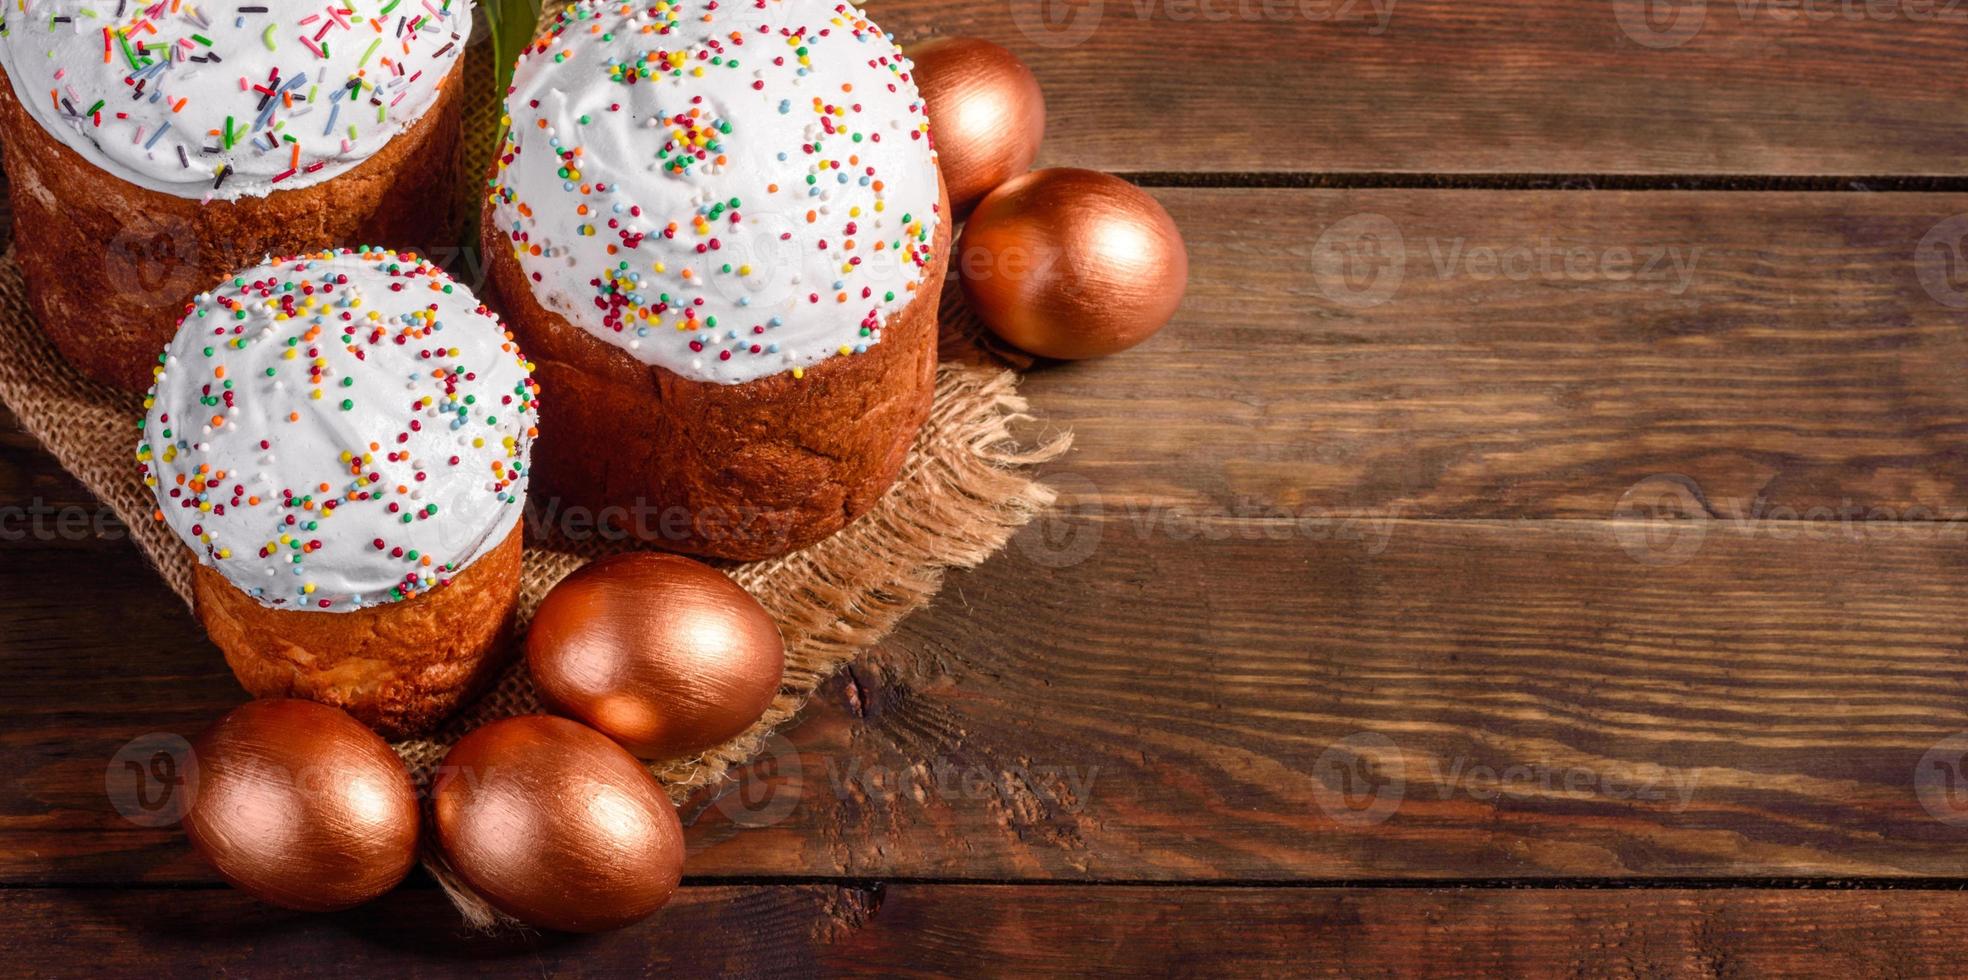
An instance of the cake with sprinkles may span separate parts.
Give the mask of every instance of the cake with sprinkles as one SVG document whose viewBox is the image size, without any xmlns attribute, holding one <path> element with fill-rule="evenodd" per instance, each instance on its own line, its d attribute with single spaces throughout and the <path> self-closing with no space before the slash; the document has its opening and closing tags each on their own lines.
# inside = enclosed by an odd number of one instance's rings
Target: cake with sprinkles
<svg viewBox="0 0 1968 980">
<path fill-rule="evenodd" d="M 933 394 L 936 322 L 951 231 L 923 100 L 896 41 L 852 4 L 825 0 L 573 2 L 549 22 L 519 60 L 506 102 L 507 134 L 490 173 L 484 228 L 492 285 L 547 384 L 539 480 L 551 497 L 618 516 L 625 531 L 682 550 L 733 558 L 761 558 L 810 544 L 858 517 L 892 483 Z"/>
<path fill-rule="evenodd" d="M 140 391 L 185 299 L 224 272 L 255 259 L 340 242 L 434 242 L 448 213 L 458 134 L 457 88 L 472 12 L 471 0 L 313 0 L 256 4 L 183 0 L 5 0 L 0 5 L 0 138 L 5 138 L 22 258 L 32 298 L 59 347 L 91 376 Z M 102 316 L 102 295 L 115 307 Z"/>
<path fill-rule="evenodd" d="M 402 735 L 438 721 L 495 668 L 517 594 L 521 526 L 537 419 L 537 389 L 517 342 L 470 292 L 415 255 L 367 249 L 325 252 L 267 263 L 239 273 L 192 301 L 147 398 L 136 458 L 158 513 L 199 560 L 193 588 L 199 614 L 243 684 L 257 696 L 299 696 L 334 704 L 386 731 Z"/>
</svg>

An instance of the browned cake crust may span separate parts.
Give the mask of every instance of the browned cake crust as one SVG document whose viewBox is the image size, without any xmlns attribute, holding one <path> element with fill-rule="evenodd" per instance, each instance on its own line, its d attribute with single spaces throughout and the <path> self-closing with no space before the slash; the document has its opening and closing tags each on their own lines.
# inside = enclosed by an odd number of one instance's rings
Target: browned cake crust
<svg viewBox="0 0 1968 980">
<path fill-rule="evenodd" d="M 266 197 L 202 203 L 139 187 L 103 171 L 45 131 L 18 100 L 11 84 L 0 71 L 0 139 L 4 139 L 19 263 L 34 313 L 52 342 L 75 367 L 94 379 L 137 393 L 149 389 L 155 366 L 192 297 L 265 258 L 346 246 L 426 247 L 445 234 L 458 172 L 461 61 L 444 81 L 427 116 L 352 171 L 319 184 Z"/>
<path fill-rule="evenodd" d="M 194 570 L 194 600 L 197 613 L 242 686 L 257 698 L 296 697 L 339 707 L 391 740 L 425 734 L 491 683 L 512 652 L 513 618 L 517 609 L 523 523 L 499 546 L 479 559 L 445 586 L 403 602 L 343 613 L 267 608 L 201 563 Z"/>
<path fill-rule="evenodd" d="M 930 408 L 934 392 L 939 304 L 951 234 L 946 193 L 933 253 L 939 259 L 918 286 L 915 299 L 886 323 L 881 342 L 862 355 L 833 357 L 795 378 L 789 373 L 735 385 L 691 381 L 631 356 L 540 305 L 488 205 L 481 227 L 489 274 L 486 292 L 533 361 L 542 392 L 530 496 L 537 513 L 561 528 L 588 528 L 594 521 L 662 548 L 722 558 L 756 561 L 803 548 L 836 532 L 869 509 L 893 483 Z"/>
</svg>

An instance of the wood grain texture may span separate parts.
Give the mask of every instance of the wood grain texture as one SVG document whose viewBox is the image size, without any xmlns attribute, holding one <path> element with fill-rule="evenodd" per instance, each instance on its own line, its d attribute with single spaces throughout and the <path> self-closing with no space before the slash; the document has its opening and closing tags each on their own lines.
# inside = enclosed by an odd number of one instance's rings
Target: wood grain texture
<svg viewBox="0 0 1968 980">
<path fill-rule="evenodd" d="M 1963 524 L 1875 524 L 1829 534 L 1786 522 L 1764 525 L 1429 521 L 1353 526 L 1231 520 L 1160 526 L 1110 512 L 1049 518 L 980 570 L 954 577 L 939 600 L 824 690 L 796 727 L 728 785 L 685 808 L 693 877 L 836 876 L 1050 881 L 1309 881 L 1388 879 L 1829 876 L 1954 877 L 1968 858 L 1968 815 L 1951 795 L 1968 722 Z M 192 734 L 241 697 L 193 625 L 132 557 L 57 550 L 0 566 L 7 792 L 0 805 L 0 882 L 45 884 L 211 881 L 173 830 L 133 827 L 112 809 L 104 783 L 112 754 L 145 732 Z M 71 611 L 78 589 L 118 596 L 82 618 Z"/>
<path fill-rule="evenodd" d="M 715 810 L 693 828 L 695 873 L 760 870 L 759 857 L 854 873 L 1104 879 L 1959 875 L 1968 842 L 1950 787 L 1965 713 L 1962 547 L 1948 525 L 1869 526 L 1860 537 L 1814 536 L 1795 526 L 1710 530 L 1681 564 L 1643 564 L 1645 527 L 1605 522 L 1403 522 L 1354 538 L 1326 525 L 1205 522 L 1191 536 L 1106 515 L 1053 522 L 1060 549 L 1021 539 L 1004 559 L 952 582 L 944 598 L 853 672 L 848 719 L 817 711 L 790 737 L 803 751 L 797 781 L 768 759 L 765 784 L 799 788 L 802 805 L 776 828 L 720 833 Z"/>
<path fill-rule="evenodd" d="M 1968 355 L 1968 264 L 1950 271 L 1933 252 L 1916 262 L 1920 244 L 1936 227 L 1967 232 L 1968 195 L 1172 190 L 1158 190 L 1188 237 L 1193 267 L 1189 297 L 1173 325 L 1143 346 L 1105 361 L 1038 367 L 1023 385 L 1049 426 L 1075 432 L 1077 450 L 1047 471 L 1061 490 L 1111 506 L 1168 506 L 1200 516 L 1270 518 L 1351 514 L 1429 518 L 1610 518 L 1633 486 L 1657 475 L 1685 475 L 1719 516 L 1883 508 L 1892 518 L 1968 517 L 1968 390 L 1958 379 Z"/>
<path fill-rule="evenodd" d="M 140 786 L 111 757 L 145 733 L 192 734 L 244 697 L 197 625 L 124 541 L 95 533 L 96 504 L 0 412 L 0 960 L 20 974 L 500 974 L 1235 975 L 1961 975 L 1968 829 L 1968 574 L 1968 396 L 1961 392 L 1968 271 L 1916 252 L 1923 236 L 1958 245 L 1968 195 L 1748 194 L 1162 189 L 1196 263 L 1185 311 L 1152 343 L 1109 362 L 1038 366 L 1023 385 L 1041 419 L 1077 431 L 1079 451 L 1048 471 L 1066 503 L 832 682 L 758 761 L 686 807 L 692 883 L 656 921 L 602 937 L 470 936 L 427 880 L 336 917 L 285 914 L 220 887 L 174 829 L 136 826 L 116 811 Z M 1004 0 L 873 0 L 872 9 L 906 40 L 967 32 L 1006 42 L 1038 72 L 1053 111 L 1043 163 L 1128 171 L 1150 185 L 1305 184 L 1841 186 L 1875 174 L 1908 188 L 1962 188 L 1968 7 L 1679 0 L 1649 25 L 1645 0 Z M 1877 879 L 1853 891 L 1732 887 L 1768 878 Z"/>
<path fill-rule="evenodd" d="M 1881 511 L 1896 519 L 1968 518 L 1968 389 L 1957 376 L 1968 355 L 1968 262 L 1954 269 L 1918 247 L 1936 227 L 1968 235 L 1968 194 L 1352 191 L 1157 189 L 1187 235 L 1193 266 L 1189 297 L 1172 326 L 1143 346 L 1106 361 L 1039 366 L 1022 386 L 1050 427 L 1075 432 L 1078 450 L 1045 472 L 1068 496 L 1116 506 L 1162 506 L 1200 517 L 1301 518 L 1337 514 L 1423 518 L 1610 518 L 1628 492 L 1653 476 L 1685 476 L 1717 516 Z M 20 437 L 0 444 L 0 492 L 60 505 L 85 501 L 75 484 Z"/>
<path fill-rule="evenodd" d="M 1968 9 L 1943 2 L 1785 4 L 1768 0 L 1592 0 L 992 0 L 875 0 L 870 9 L 908 43 L 935 35 L 976 34 L 1008 46 L 1030 64 L 1046 93 L 1050 118 L 1042 163 L 1127 171 L 1490 174 L 1961 175 L 1965 165 L 1959 138 L 1968 116 L 1954 72 L 1968 53 Z"/>
<path fill-rule="evenodd" d="M 465 934 L 434 889 L 400 891 L 367 908 L 325 917 L 281 912 L 227 891 L 132 892 L 20 891 L 0 893 L 0 953 L 23 975 L 65 975 L 86 962 L 92 976 L 156 976 L 158 970 L 206 976 L 277 965 L 286 976 L 448 976 L 463 968 L 484 976 L 649 975 L 844 976 L 1168 976 L 1582 976 L 1958 975 L 1965 960 L 1957 925 L 1968 912 L 1968 896 L 1942 892 L 1713 890 L 1618 891 L 935 886 L 897 885 L 870 887 L 687 887 L 654 919 L 620 932 L 588 937 Z"/>
<path fill-rule="evenodd" d="M 1535 194 L 1162 190 L 1189 232 L 1200 272 L 1179 322 L 1151 344 L 1109 362 L 1040 368 L 1026 384 L 1041 417 L 1078 432 L 1080 450 L 1050 477 L 1070 492 L 1064 516 L 1046 519 L 827 690 L 800 727 L 723 796 L 692 807 L 692 873 L 1110 880 L 1303 880 L 1362 876 L 1957 875 L 1968 837 L 1922 808 L 1913 780 L 1924 753 L 1968 724 L 1962 704 L 1960 521 L 1940 521 L 1964 500 L 1962 322 L 1906 261 L 1925 231 L 1968 199 L 1927 195 Z M 102 790 L 110 755 L 146 731 L 193 733 L 241 697 L 201 633 L 124 544 L 60 533 L 5 541 L 0 586 L 10 796 L 0 803 L 0 880 L 33 883 L 211 881 L 171 830 L 140 829 L 116 816 Z M 1545 240 L 1589 250 L 1701 249 L 1689 281 L 1485 275 L 1474 249 L 1538 248 Z M 1378 306 L 1358 304 L 1319 236 L 1360 214 L 1385 217 L 1407 244 L 1402 284 Z M 39 499 L 88 511 L 89 499 L 25 438 L 0 438 L 0 506 Z M 1320 808 L 1355 757 L 1404 779 L 1403 804 L 1382 824 L 1348 825 Z M 1645 526 L 1600 520 L 1688 488 L 1699 523 Z M 1345 741 L 1363 732 L 1393 740 L 1394 753 Z M 77 616 L 76 596 L 115 596 Z M 1485 780 L 1531 781 L 1505 793 Z"/>
</svg>

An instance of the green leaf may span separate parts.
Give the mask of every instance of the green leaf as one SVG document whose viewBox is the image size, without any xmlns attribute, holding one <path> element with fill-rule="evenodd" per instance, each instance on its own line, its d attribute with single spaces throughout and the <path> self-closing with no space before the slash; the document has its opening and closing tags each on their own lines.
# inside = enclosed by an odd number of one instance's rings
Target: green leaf
<svg viewBox="0 0 1968 980">
<path fill-rule="evenodd" d="M 531 41 L 539 18 L 541 0 L 485 0 L 481 5 L 485 12 L 492 37 L 495 61 L 495 93 L 502 101 L 509 85 L 518 56 Z"/>
</svg>

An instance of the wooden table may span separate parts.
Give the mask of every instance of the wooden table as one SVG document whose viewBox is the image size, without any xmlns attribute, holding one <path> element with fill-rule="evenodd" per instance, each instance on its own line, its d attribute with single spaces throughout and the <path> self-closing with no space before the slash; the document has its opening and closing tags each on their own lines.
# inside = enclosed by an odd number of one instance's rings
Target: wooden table
<svg viewBox="0 0 1968 980">
<path fill-rule="evenodd" d="M 242 698 L 202 631 L 125 543 L 74 530 L 97 506 L 24 435 L 0 436 L 0 767 L 0 962 L 27 973 L 302 969 L 322 973 L 692 971 L 1399 973 L 1421 970 L 1546 973 L 1960 972 L 1968 904 L 1968 446 L 1968 86 L 1968 8 L 1682 1 L 1658 10 L 1620 0 L 1075 0 L 1063 3 L 912 0 L 874 6 L 899 35 L 983 34 L 1023 54 L 1051 97 L 1048 163 L 1116 170 L 1151 188 L 1184 227 L 1194 261 L 1189 298 L 1173 326 L 1143 348 L 1103 362 L 1036 368 L 1025 386 L 1047 427 L 1075 431 L 1079 448 L 1047 471 L 1065 505 L 833 681 L 728 795 L 690 804 L 688 886 L 654 922 L 604 937 L 468 937 L 427 878 L 369 908 L 327 918 L 271 911 L 221 886 L 172 829 L 134 826 L 110 805 L 118 748 L 146 733 L 192 734 Z"/>
</svg>

